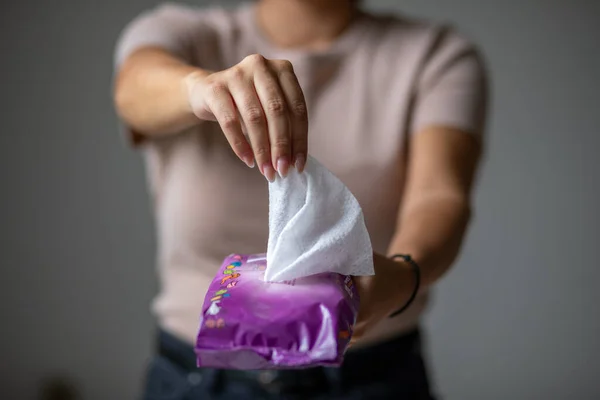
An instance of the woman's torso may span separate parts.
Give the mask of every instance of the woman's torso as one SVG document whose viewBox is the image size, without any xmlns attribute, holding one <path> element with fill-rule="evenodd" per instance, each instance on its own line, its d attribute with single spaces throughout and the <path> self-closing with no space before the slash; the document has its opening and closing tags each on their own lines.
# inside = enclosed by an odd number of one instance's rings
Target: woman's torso
<svg viewBox="0 0 600 400">
<path fill-rule="evenodd" d="M 362 208 L 375 251 L 385 254 L 396 228 L 404 180 L 405 146 L 410 125 L 415 82 L 437 33 L 435 28 L 396 19 L 363 15 L 327 52 L 319 54 L 281 50 L 269 45 L 255 26 L 251 6 L 232 11 L 214 10 L 192 12 L 206 24 L 203 31 L 211 33 L 195 38 L 197 45 L 194 49 L 198 66 L 214 70 L 221 70 L 236 64 L 249 54 L 259 53 L 268 58 L 284 58 L 292 62 L 307 101 L 309 116 L 309 152 L 343 181 L 357 198 Z M 153 307 L 163 328 L 191 342 L 196 334 L 204 293 L 225 256 L 231 253 L 260 253 L 266 251 L 268 227 L 268 185 L 264 177 L 255 169 L 249 169 L 234 155 L 216 123 L 207 122 L 178 135 L 146 143 L 145 152 L 158 229 L 160 292 Z M 408 312 L 392 320 L 383 322 L 364 342 L 374 341 L 413 328 L 427 299 L 423 295 Z M 172 14 L 184 13 L 190 18 L 190 9 L 170 6 Z"/>
</svg>

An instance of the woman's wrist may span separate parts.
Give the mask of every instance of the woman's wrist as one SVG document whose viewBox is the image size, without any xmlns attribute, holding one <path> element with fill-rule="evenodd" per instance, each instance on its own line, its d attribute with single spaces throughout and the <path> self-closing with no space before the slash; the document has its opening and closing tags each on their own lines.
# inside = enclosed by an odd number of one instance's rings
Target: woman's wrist
<svg viewBox="0 0 600 400">
<path fill-rule="evenodd" d="M 394 260 L 388 257 L 374 253 L 374 261 L 376 264 L 376 270 L 381 280 L 380 286 L 385 292 L 385 297 L 389 299 L 385 305 L 389 314 L 393 313 L 400 309 L 408 303 L 414 290 L 416 284 L 414 270 L 413 266 L 404 260 L 398 259 Z"/>
<path fill-rule="evenodd" d="M 422 280 L 420 266 L 416 262 L 410 255 L 404 254 L 395 254 L 390 257 L 392 260 L 399 261 L 410 267 L 413 283 L 412 288 L 410 291 L 410 296 L 403 305 L 392 313 L 389 317 L 394 317 L 402 313 L 410 307 L 416 298 L 419 291 Z"/>
<path fill-rule="evenodd" d="M 360 297 L 360 308 L 354 334 L 358 338 L 371 328 L 404 306 L 409 301 L 414 290 L 414 279 L 410 265 L 404 261 L 395 261 L 381 254 L 373 253 L 375 275 L 355 277 L 355 281 Z"/>
<path fill-rule="evenodd" d="M 211 75 L 212 71 L 197 69 L 184 76 L 182 80 L 183 93 L 186 99 L 186 103 L 188 108 L 187 111 L 190 115 L 203 120 L 211 119 L 208 113 L 199 112 L 199 108 L 201 108 L 204 103 L 204 99 L 202 99 L 203 93 L 202 87 L 206 84 L 207 77 Z"/>
</svg>

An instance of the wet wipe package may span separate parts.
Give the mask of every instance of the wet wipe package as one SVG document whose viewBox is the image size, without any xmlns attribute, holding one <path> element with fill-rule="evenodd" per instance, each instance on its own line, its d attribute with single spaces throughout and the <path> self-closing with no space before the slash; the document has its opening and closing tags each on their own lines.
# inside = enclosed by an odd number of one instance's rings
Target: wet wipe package
<svg viewBox="0 0 600 400">
<path fill-rule="evenodd" d="M 286 178 L 279 177 L 269 184 L 269 233 L 266 255 L 231 255 L 225 259 L 206 295 L 196 347 L 199 366 L 238 369 L 305 368 L 321 365 L 340 366 L 351 336 L 360 301 L 351 276 L 374 275 L 372 247 L 360 205 L 348 188 L 322 164 L 312 157 L 308 157 L 306 168 L 302 174 L 292 168 Z"/>
<path fill-rule="evenodd" d="M 231 369 L 279 369 L 304 368 L 318 366 L 339 366 L 349 342 L 359 305 L 359 299 L 351 277 L 335 273 L 324 273 L 282 282 L 268 282 L 264 280 L 266 265 L 266 255 L 231 255 L 226 258 L 210 286 L 205 298 L 195 350 L 197 355 L 198 366 Z"/>
</svg>

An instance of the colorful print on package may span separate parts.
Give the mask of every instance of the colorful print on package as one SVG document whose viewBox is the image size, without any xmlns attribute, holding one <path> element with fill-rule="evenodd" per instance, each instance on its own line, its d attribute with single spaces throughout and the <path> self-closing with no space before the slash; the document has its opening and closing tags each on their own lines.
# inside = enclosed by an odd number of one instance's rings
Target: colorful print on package
<svg viewBox="0 0 600 400">
<path fill-rule="evenodd" d="M 344 353 L 350 340 L 359 305 L 358 295 L 350 277 L 334 273 L 321 274 L 281 283 L 270 283 L 263 280 L 267 256 L 262 255 L 231 255 L 227 257 L 210 286 L 205 298 L 195 350 L 199 367 L 207 367 L 233 369 L 280 369 L 303 368 L 318 366 L 339 366 L 342 362 Z"/>
</svg>

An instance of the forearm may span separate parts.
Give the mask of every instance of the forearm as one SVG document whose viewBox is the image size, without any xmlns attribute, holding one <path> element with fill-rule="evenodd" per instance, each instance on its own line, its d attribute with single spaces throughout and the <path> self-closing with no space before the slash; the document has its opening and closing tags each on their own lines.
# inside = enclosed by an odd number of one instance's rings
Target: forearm
<svg viewBox="0 0 600 400">
<path fill-rule="evenodd" d="M 195 80 L 203 77 L 209 72 L 187 65 L 161 49 L 147 48 L 135 52 L 124 62 L 119 71 L 114 88 L 114 99 L 117 111 L 121 118 L 134 129 L 145 135 L 154 136 L 178 132 L 195 124 L 199 121 L 192 111 L 188 98 L 189 87 Z"/>
<path fill-rule="evenodd" d="M 470 219 L 470 205 L 468 199 L 458 196 L 432 196 L 421 201 L 406 209 L 400 220 L 399 229 L 392 242 L 388 251 L 389 255 L 401 253 L 410 255 L 419 264 L 421 271 L 421 285 L 425 287 L 431 285 L 445 273 L 455 260 L 460 250 L 464 235 Z"/>
</svg>

